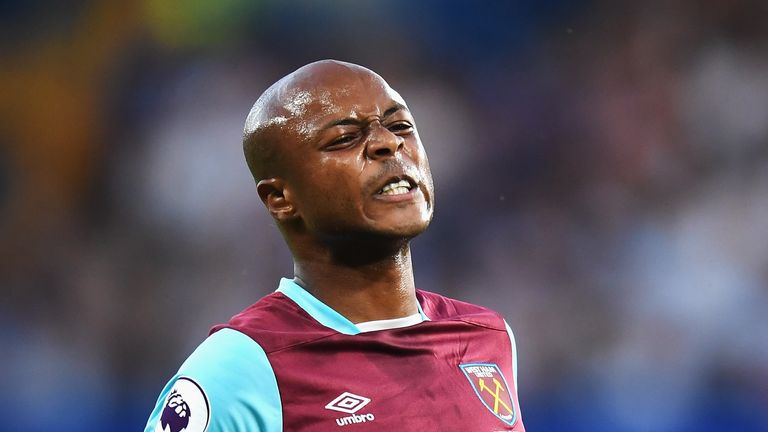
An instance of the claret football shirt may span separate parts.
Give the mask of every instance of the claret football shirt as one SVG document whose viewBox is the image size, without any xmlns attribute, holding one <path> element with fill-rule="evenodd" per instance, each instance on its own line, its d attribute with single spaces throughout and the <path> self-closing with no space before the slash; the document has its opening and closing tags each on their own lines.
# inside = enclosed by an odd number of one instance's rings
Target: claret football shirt
<svg viewBox="0 0 768 432">
<path fill-rule="evenodd" d="M 278 289 L 231 319 L 228 323 L 215 326 L 210 335 L 188 358 L 162 391 L 144 431 L 182 432 L 375 431 L 454 431 L 469 432 L 524 431 L 517 394 L 516 350 L 513 334 L 501 316 L 491 310 L 417 289 L 418 314 L 402 318 L 354 324 L 329 307 L 291 280 L 282 279 Z"/>
</svg>

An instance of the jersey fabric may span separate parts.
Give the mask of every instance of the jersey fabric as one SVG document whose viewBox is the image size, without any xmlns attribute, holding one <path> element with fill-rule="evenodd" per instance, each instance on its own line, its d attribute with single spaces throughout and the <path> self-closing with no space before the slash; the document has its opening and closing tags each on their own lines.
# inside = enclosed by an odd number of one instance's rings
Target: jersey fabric
<svg viewBox="0 0 768 432">
<path fill-rule="evenodd" d="M 183 364 L 161 393 L 144 431 L 182 432 L 370 431 L 524 431 L 517 394 L 516 348 L 513 334 L 501 316 L 491 310 L 417 289 L 418 315 L 399 319 L 354 324 L 290 280 L 282 278 L 279 288 L 224 324 L 215 326 L 210 335 Z"/>
</svg>

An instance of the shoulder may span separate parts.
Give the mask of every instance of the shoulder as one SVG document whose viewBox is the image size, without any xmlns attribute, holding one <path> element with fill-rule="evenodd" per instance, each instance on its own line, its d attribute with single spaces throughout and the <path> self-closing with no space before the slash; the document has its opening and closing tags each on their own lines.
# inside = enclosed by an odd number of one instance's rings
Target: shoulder
<svg viewBox="0 0 768 432">
<path fill-rule="evenodd" d="M 280 430 L 282 421 L 281 417 L 279 391 L 274 373 L 263 349 L 247 335 L 232 329 L 223 329 L 208 337 L 187 359 L 162 391 L 147 425 L 146 431 L 170 431 L 201 432 L 207 430 L 211 432 L 248 430 L 261 431 Z"/>
<path fill-rule="evenodd" d="M 434 293 L 421 290 L 417 290 L 417 296 L 426 315 L 433 321 L 446 320 L 457 320 L 495 330 L 504 335 L 504 340 L 509 342 L 507 353 L 510 357 L 515 391 L 517 392 L 517 362 L 518 356 L 516 339 L 513 331 L 500 313 L 485 307 L 453 299 Z"/>
<path fill-rule="evenodd" d="M 295 311 L 290 301 L 286 296 L 279 292 L 274 292 L 267 295 L 231 318 L 228 323 L 215 326 L 211 330 L 211 334 L 223 328 L 240 328 L 257 330 L 272 327 L 273 323 L 293 314 Z"/>
<path fill-rule="evenodd" d="M 457 320 L 498 330 L 502 330 L 506 331 L 506 326 L 503 317 L 497 312 L 491 309 L 481 306 L 443 296 L 439 294 L 422 290 L 417 290 L 417 297 L 424 312 L 430 320 L 434 321 L 447 320 Z"/>
<path fill-rule="evenodd" d="M 271 354 L 293 346 L 299 345 L 311 340 L 322 338 L 335 333 L 336 331 L 319 323 L 292 299 L 280 292 L 275 292 L 266 296 L 240 313 L 231 318 L 229 322 L 215 326 L 211 330 L 211 334 L 215 334 L 224 329 L 233 329 L 256 341 L 267 354 Z"/>
</svg>

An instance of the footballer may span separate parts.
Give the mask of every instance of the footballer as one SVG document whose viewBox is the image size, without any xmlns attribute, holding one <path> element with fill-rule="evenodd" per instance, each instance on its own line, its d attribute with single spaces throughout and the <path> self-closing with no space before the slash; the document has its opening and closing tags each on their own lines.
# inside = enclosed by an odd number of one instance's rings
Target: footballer
<svg viewBox="0 0 768 432">
<path fill-rule="evenodd" d="M 255 180 L 258 196 L 275 221 L 293 255 L 294 275 L 279 281 L 276 290 L 222 324 L 216 325 L 162 390 L 146 426 L 146 432 L 409 431 L 524 432 L 517 392 L 516 348 L 513 334 L 503 317 L 491 310 L 415 288 L 409 241 L 426 229 L 433 217 L 434 193 L 428 160 L 413 117 L 404 99 L 381 77 L 367 68 L 341 61 L 323 60 L 302 67 L 273 84 L 258 99 L 246 119 L 243 144 L 245 158 Z"/>
</svg>

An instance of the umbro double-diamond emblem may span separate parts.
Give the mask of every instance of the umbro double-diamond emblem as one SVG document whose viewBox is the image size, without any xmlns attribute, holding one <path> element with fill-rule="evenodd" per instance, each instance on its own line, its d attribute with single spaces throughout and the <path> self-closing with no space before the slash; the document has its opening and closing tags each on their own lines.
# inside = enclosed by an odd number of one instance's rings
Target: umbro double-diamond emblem
<svg viewBox="0 0 768 432">
<path fill-rule="evenodd" d="M 326 409 L 334 411 L 346 413 L 352 415 L 341 417 L 336 419 L 336 423 L 340 426 L 344 426 L 348 425 L 374 421 L 376 417 L 371 413 L 355 414 L 371 402 L 371 399 L 366 397 L 347 392 L 343 392 L 325 406 Z"/>
</svg>

